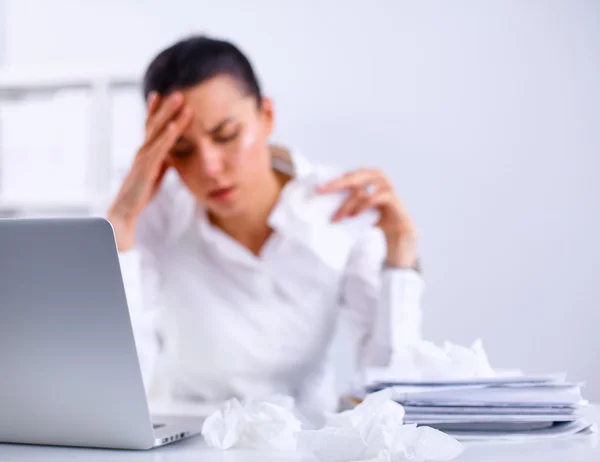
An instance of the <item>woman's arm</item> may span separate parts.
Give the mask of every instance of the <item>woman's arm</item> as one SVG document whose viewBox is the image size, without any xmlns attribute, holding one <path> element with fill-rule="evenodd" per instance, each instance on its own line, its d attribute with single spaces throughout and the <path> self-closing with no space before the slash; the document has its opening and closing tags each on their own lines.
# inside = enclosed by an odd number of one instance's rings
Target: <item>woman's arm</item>
<svg viewBox="0 0 600 462">
<path fill-rule="evenodd" d="M 379 213 L 378 229 L 368 233 L 358 245 L 350 259 L 343 291 L 343 297 L 346 303 L 357 316 L 364 335 L 362 339 L 364 358 L 370 365 L 386 365 L 393 349 L 419 340 L 421 321 L 420 301 L 423 283 L 415 270 L 417 266 L 416 230 L 407 209 L 397 195 L 389 178 L 381 170 L 361 169 L 346 174 L 320 187 L 321 194 L 344 190 L 350 191 L 350 195 L 333 217 L 334 222 L 362 214 L 369 209 L 376 209 Z"/>
<path fill-rule="evenodd" d="M 359 350 L 359 366 L 364 367 L 384 366 L 388 364 L 392 353 L 421 339 L 421 299 L 424 284 L 419 273 L 413 269 L 389 267 L 386 263 L 387 248 L 385 238 L 379 229 L 372 229 L 358 243 L 352 253 L 346 269 L 341 289 L 343 305 L 349 311 L 357 338 Z"/>
<path fill-rule="evenodd" d="M 154 92 L 150 97 L 148 103 L 148 113 L 146 121 L 146 130 L 145 141 L 135 156 L 132 165 L 107 213 L 107 217 L 113 226 L 119 251 L 127 251 L 132 249 L 136 246 L 137 226 L 138 218 L 143 211 L 152 201 L 158 192 L 167 171 L 170 167 L 169 153 L 179 137 L 191 122 L 192 118 L 192 111 L 184 105 L 184 99 L 181 93 L 175 92 L 168 97 L 163 98 Z"/>
<path fill-rule="evenodd" d="M 152 394 L 156 377 L 156 369 L 160 352 L 159 331 L 159 318 L 162 308 L 160 300 L 161 285 L 160 260 L 163 255 L 168 227 L 168 212 L 171 202 L 171 197 L 168 190 L 163 188 L 156 196 L 152 203 L 144 210 L 140 216 L 135 229 L 136 241 L 135 248 L 120 252 L 119 255 L 135 341 L 145 386 L 149 396 Z"/>
<path fill-rule="evenodd" d="M 135 248 L 119 254 L 130 315 L 138 356 L 146 390 L 149 395 L 154 382 L 156 365 L 159 353 L 159 347 L 157 323 L 157 318 L 160 311 L 158 300 L 159 275 L 154 256 L 146 252 L 141 252 Z"/>
</svg>

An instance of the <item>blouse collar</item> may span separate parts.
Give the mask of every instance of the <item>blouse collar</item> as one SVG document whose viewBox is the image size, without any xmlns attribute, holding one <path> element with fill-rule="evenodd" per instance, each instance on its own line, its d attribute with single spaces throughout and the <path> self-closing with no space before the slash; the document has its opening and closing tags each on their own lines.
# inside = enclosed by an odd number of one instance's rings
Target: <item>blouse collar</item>
<svg viewBox="0 0 600 462">
<path fill-rule="evenodd" d="M 315 165 L 299 153 L 295 152 L 290 155 L 291 162 L 286 162 L 282 159 L 274 158 L 273 168 L 294 177 L 284 187 L 276 204 L 268 219 L 268 223 L 278 234 L 299 241 L 312 248 L 324 257 L 330 253 L 346 247 L 343 242 L 354 240 L 356 233 L 373 224 L 378 219 L 368 215 L 341 227 L 332 227 L 330 219 L 332 215 L 340 204 L 340 197 L 322 195 L 318 201 L 312 200 L 316 195 L 316 187 L 340 174 L 331 168 Z M 205 208 L 200 206 L 178 177 L 179 185 L 172 210 L 170 240 L 175 241 L 194 225 L 208 245 L 221 249 L 227 248 L 228 255 L 238 261 L 248 263 L 252 258 L 246 249 L 223 245 L 224 233 L 210 223 Z M 331 245 L 330 239 L 325 243 L 322 238 L 324 230 L 335 231 L 336 245 Z M 333 254 L 330 258 L 337 258 Z"/>
</svg>

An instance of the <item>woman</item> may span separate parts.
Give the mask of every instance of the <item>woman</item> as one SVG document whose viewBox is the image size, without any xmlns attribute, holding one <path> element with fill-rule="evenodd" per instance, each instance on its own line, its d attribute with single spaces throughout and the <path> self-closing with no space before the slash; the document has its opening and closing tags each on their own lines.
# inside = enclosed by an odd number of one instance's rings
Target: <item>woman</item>
<svg viewBox="0 0 600 462">
<path fill-rule="evenodd" d="M 139 258 L 143 288 L 142 304 L 132 303 L 132 316 L 145 384 L 166 383 L 171 398 L 189 400 L 219 400 L 233 396 L 252 397 L 281 394 L 294 396 L 301 406 L 333 409 L 336 405 L 332 360 L 328 354 L 339 318 L 350 320 L 358 368 L 386 365 L 393 349 L 419 339 L 421 280 L 415 268 L 417 263 L 415 228 L 386 176 L 377 170 L 364 169 L 343 174 L 313 164 L 299 154 L 268 144 L 274 121 L 273 102 L 263 95 L 249 61 L 233 44 L 201 36 L 186 39 L 161 52 L 150 64 L 143 83 L 148 112 L 145 141 L 108 213 L 123 258 Z"/>
</svg>

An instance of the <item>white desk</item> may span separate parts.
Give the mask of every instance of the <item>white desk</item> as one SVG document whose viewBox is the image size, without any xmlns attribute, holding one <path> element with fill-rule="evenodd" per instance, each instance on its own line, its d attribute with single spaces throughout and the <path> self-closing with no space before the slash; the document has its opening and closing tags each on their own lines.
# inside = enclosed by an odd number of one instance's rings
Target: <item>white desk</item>
<svg viewBox="0 0 600 462">
<path fill-rule="evenodd" d="M 233 450 L 225 451 L 210 450 L 204 446 L 202 437 L 198 436 L 167 446 L 144 452 L 85 449 L 12 445 L 0 445 L 0 462 L 182 462 L 258 462 L 315 461 L 312 457 L 300 454 Z M 455 462 L 600 462 L 599 434 L 585 436 L 578 436 L 562 439 L 523 443 L 510 443 L 480 444 L 469 446 Z M 595 422 L 600 422 L 600 408 L 595 408 L 592 416 Z"/>
</svg>

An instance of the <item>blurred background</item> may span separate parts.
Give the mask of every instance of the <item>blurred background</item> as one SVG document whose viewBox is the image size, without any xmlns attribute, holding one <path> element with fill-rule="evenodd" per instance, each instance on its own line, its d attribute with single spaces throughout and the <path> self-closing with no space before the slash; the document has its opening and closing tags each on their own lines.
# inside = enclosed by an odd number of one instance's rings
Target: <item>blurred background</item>
<svg viewBox="0 0 600 462">
<path fill-rule="evenodd" d="M 345 167 L 374 166 L 387 170 L 419 226 L 427 292 L 425 300 L 425 337 L 438 343 L 447 339 L 464 345 L 481 336 L 494 367 L 519 367 L 529 372 L 568 371 L 572 379 L 587 381 L 586 397 L 600 400 L 600 27 L 600 2 L 592 0 L 385 1 L 171 0 L 0 0 L 0 216 L 102 215 L 122 179 L 141 140 L 144 115 L 139 79 L 152 56 L 170 43 L 191 33 L 207 33 L 234 41 L 250 56 L 267 93 L 275 99 L 277 123 L 274 139 L 317 161 Z"/>
</svg>

